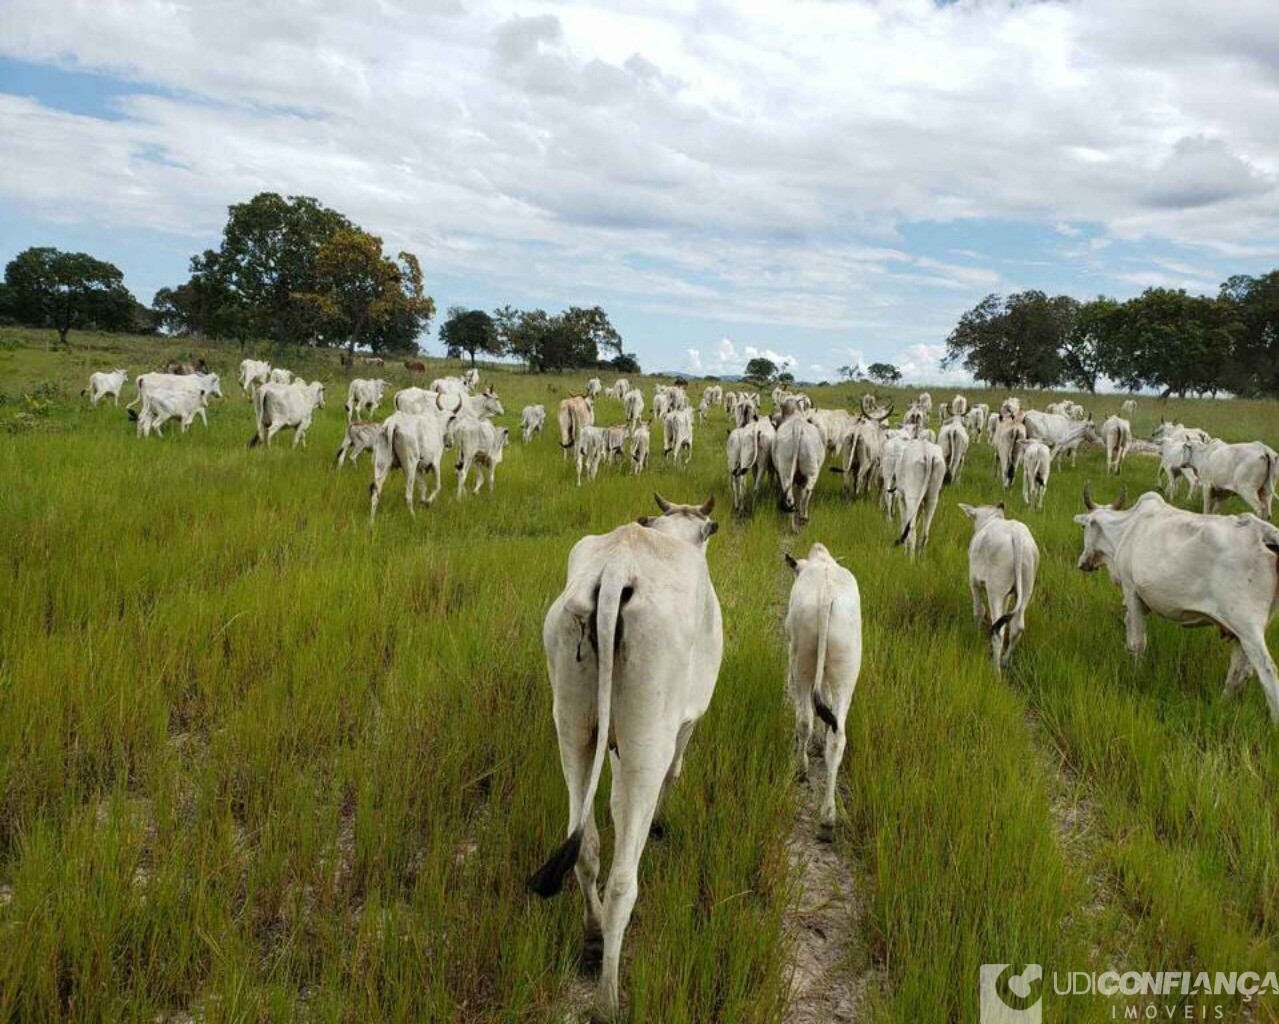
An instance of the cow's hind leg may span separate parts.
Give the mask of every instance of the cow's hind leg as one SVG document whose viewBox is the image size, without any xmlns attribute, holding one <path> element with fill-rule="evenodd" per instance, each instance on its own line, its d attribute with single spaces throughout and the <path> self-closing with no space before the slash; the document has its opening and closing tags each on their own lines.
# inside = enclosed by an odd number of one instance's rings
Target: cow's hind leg
<svg viewBox="0 0 1279 1024">
<path fill-rule="evenodd" d="M 992 655 L 992 661 L 997 674 L 1001 674 L 1004 664 L 1005 632 L 1010 624 L 1006 623 L 999 629 L 990 628 L 989 633 Z M 989 591 L 991 624 L 997 623 L 1003 616 L 1010 595 L 1001 585 Z"/>
<path fill-rule="evenodd" d="M 825 842 L 833 841 L 833 832 L 836 820 L 836 792 L 839 772 L 846 746 L 846 736 L 845 721 L 839 719 L 839 730 L 828 729 L 826 733 L 824 758 L 827 776 L 824 796 L 821 811 L 821 822 L 818 833 L 818 838 Z"/>
<path fill-rule="evenodd" d="M 814 722 L 814 712 L 811 689 L 797 681 L 792 668 L 788 673 L 788 684 L 795 712 L 794 740 L 798 778 L 802 781 L 807 781 L 809 767 L 808 750 L 812 737 Z"/>
<path fill-rule="evenodd" d="M 613 779 L 611 808 L 616 833 L 615 853 L 606 888 L 603 909 L 604 946 L 602 968 L 597 997 L 598 1009 L 608 1018 L 616 1017 L 619 1009 L 619 975 L 621 946 L 637 895 L 638 864 L 646 842 L 666 774 L 666 768 L 674 759 L 674 736 L 671 741 L 632 756 L 652 762 L 626 767 L 615 754 L 612 759 Z"/>
<path fill-rule="evenodd" d="M 1264 630 L 1251 635 L 1240 635 L 1239 644 L 1256 672 L 1266 697 L 1272 721 L 1279 723 L 1279 673 L 1266 645 Z"/>
<path fill-rule="evenodd" d="M 1230 662 L 1225 682 L 1225 693 L 1227 697 L 1234 698 L 1240 694 L 1248 676 L 1252 671 L 1252 665 L 1242 646 L 1235 639 L 1231 646 L 1232 650 Z"/>
<path fill-rule="evenodd" d="M 434 486 L 430 494 L 423 499 L 425 505 L 431 506 L 438 496 L 442 487 L 442 468 L 440 458 L 438 454 L 434 461 L 428 465 L 434 476 Z M 424 465 L 423 470 L 428 467 Z"/>
</svg>

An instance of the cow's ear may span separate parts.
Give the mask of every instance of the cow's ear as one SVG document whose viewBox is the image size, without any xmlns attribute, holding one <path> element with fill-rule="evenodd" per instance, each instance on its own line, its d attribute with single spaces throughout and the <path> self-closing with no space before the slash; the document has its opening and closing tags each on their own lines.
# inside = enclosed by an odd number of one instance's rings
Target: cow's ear
<svg viewBox="0 0 1279 1024">
<path fill-rule="evenodd" d="M 786 562 L 793 572 L 797 573 L 799 569 L 799 562 L 791 553 L 787 552 L 784 557 Z"/>
<path fill-rule="evenodd" d="M 708 520 L 703 525 L 702 535 L 704 540 L 708 539 L 718 531 L 719 527 L 719 522 L 712 520 Z"/>
<path fill-rule="evenodd" d="M 1087 526 L 1091 520 L 1091 514 L 1078 514 L 1073 517 L 1075 523 L 1082 526 Z"/>
<path fill-rule="evenodd" d="M 1006 511 L 1006 507 L 1005 503 L 1002 499 L 996 506 L 1001 512 Z"/>
<path fill-rule="evenodd" d="M 964 515 L 971 519 L 975 517 L 975 508 L 972 506 L 965 503 L 958 503 L 958 507 L 960 508 Z"/>
<path fill-rule="evenodd" d="M 636 522 L 643 527 L 650 527 L 654 521 L 655 517 L 647 516 L 641 516 Z"/>
</svg>

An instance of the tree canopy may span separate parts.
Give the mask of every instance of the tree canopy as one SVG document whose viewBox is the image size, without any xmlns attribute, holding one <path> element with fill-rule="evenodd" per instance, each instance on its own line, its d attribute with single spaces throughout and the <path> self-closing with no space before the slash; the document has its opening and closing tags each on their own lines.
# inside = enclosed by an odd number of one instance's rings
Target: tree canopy
<svg viewBox="0 0 1279 1024">
<path fill-rule="evenodd" d="M 63 252 L 53 247 L 32 247 L 19 254 L 6 266 L 5 277 L 7 313 L 17 322 L 32 326 L 51 327 L 58 331 L 60 343 L 65 345 L 69 331 L 74 328 L 95 328 L 105 330 L 150 329 L 145 316 L 139 316 L 140 306 L 123 283 L 123 274 L 115 265 L 81 252 Z"/>
<path fill-rule="evenodd" d="M 477 354 L 482 353 L 497 356 L 503 355 L 503 346 L 496 321 L 493 316 L 483 310 L 470 310 L 456 306 L 449 309 L 448 318 L 440 328 L 440 339 L 450 357 L 459 358 L 464 354 L 470 357 L 471 364 L 475 365 Z"/>
<path fill-rule="evenodd" d="M 759 386 L 764 386 L 773 381 L 778 371 L 777 365 L 771 360 L 765 357 L 753 357 L 747 363 L 743 373 L 745 379 Z"/>
<path fill-rule="evenodd" d="M 877 362 L 869 365 L 867 369 L 867 376 L 872 380 L 883 385 L 892 385 L 901 379 L 902 375 L 900 370 L 893 364 L 881 362 Z"/>
</svg>

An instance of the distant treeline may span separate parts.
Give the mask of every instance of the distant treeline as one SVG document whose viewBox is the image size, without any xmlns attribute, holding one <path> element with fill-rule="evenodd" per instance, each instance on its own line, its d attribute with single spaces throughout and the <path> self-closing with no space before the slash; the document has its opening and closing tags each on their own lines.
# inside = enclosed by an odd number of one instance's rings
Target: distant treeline
<svg viewBox="0 0 1279 1024">
<path fill-rule="evenodd" d="M 1188 295 L 1183 289 L 1151 288 L 1124 303 L 1104 296 L 1083 302 L 1066 295 L 1050 296 L 1040 291 L 1025 291 L 1004 298 L 992 293 L 963 315 L 949 336 L 943 365 L 960 364 L 978 380 L 997 387 L 1053 388 L 1070 385 L 1092 392 L 1103 376 L 1131 390 L 1147 388 L 1168 395 L 1233 393 L 1242 396 L 1279 395 L 1279 269 L 1260 277 L 1240 275 L 1225 281 L 1216 297 Z"/>
<path fill-rule="evenodd" d="M 64 345 L 71 329 L 164 333 L 215 341 L 268 340 L 282 346 L 360 347 L 387 354 L 418 352 L 418 338 L 428 329 L 437 307 L 425 290 L 422 270 L 416 255 L 403 251 L 392 257 L 383 252 L 382 240 L 312 198 L 263 193 L 230 207 L 220 246 L 191 257 L 188 281 L 158 290 L 150 309 L 140 304 L 125 286 L 120 268 L 84 253 L 65 253 L 49 247 L 28 249 L 8 263 L 0 290 L 0 322 L 57 329 Z M 637 367 L 602 308 L 573 308 L 554 316 L 539 310 L 523 312 L 507 307 L 491 313 L 454 308 L 441 328 L 441 338 L 450 354 L 514 354 L 536 370 L 596 367 L 601 349 L 615 354 L 609 365 Z"/>
</svg>

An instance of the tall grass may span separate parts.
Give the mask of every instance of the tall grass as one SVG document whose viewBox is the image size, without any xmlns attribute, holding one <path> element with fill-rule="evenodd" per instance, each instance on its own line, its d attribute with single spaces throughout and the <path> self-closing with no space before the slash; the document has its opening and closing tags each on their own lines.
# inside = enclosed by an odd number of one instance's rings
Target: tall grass
<svg viewBox="0 0 1279 1024">
<path fill-rule="evenodd" d="M 947 489 L 929 550 L 912 565 L 871 502 L 845 502 L 832 475 L 820 483 L 809 528 L 795 538 L 769 501 L 741 520 L 726 507 L 722 412 L 697 431 L 693 464 L 633 477 L 610 469 L 579 491 L 552 432 L 527 447 L 516 441 L 498 471 L 497 494 L 454 500 L 450 467 L 440 501 L 411 520 L 393 483 L 375 525 L 368 525 L 369 463 L 336 471 L 330 461 L 342 434 L 341 371 L 324 353 L 280 357 L 281 363 L 334 382 L 305 449 L 247 450 L 252 411 L 232 382 L 239 353 L 209 348 L 229 397 L 187 435 L 137 442 L 122 411 L 75 400 L 90 370 L 119 363 L 142 371 L 190 345 L 88 336 L 69 352 L 46 352 L 43 337 L 13 331 L 1 349 L 0 552 L 11 581 L 0 619 L 0 1019 L 146 1020 L 195 1011 L 210 1019 L 549 1021 L 564 1013 L 581 935 L 577 891 L 546 904 L 525 897 L 522 880 L 561 836 L 566 811 L 539 632 L 574 541 L 652 511 L 653 488 L 676 500 L 721 497 L 710 567 L 724 610 L 727 649 L 717 692 L 669 807 L 670 834 L 647 848 L 622 980 L 634 1021 L 772 1021 L 780 1018 L 788 978 L 781 912 L 794 883 L 784 851 L 795 802 L 780 625 L 790 579 L 781 554 L 821 539 L 857 574 L 864 599 L 866 662 L 852 714 L 839 844 L 863 866 L 870 946 L 883 979 L 869 1012 L 881 1021 L 975 1020 L 978 964 L 1033 961 L 1052 969 L 1254 969 L 1275 963 L 1279 865 L 1275 842 L 1279 749 L 1255 685 L 1234 703 L 1221 698 L 1227 651 L 1215 636 L 1155 622 L 1143 663 L 1126 654 L 1117 591 L 1076 571 L 1078 490 L 1086 477 L 1105 490 L 1099 453 L 1054 473 L 1044 514 L 1011 511 L 1031 524 L 1043 554 L 1038 588 L 1014 671 L 998 680 L 971 617 L 965 576 L 969 524 L 953 506 L 1002 498 L 985 447 L 975 447 L 963 484 Z M 1279 418 L 1269 403 L 1171 402 L 1166 412 L 1226 437 L 1274 439 Z M 582 380 L 489 371 L 513 426 L 524 403 L 554 404 Z M 1048 994 L 1045 1020 L 1109 1019 L 1110 1006 Z M 1153 482 L 1154 462 L 1131 458 L 1122 477 L 1134 494 Z M 822 405 L 853 404 L 852 387 L 817 390 Z M 1159 409 L 1142 400 L 1135 431 L 1147 436 Z M 600 421 L 620 420 L 620 405 L 603 399 Z M 1118 402 L 1084 399 L 1100 415 Z"/>
</svg>

